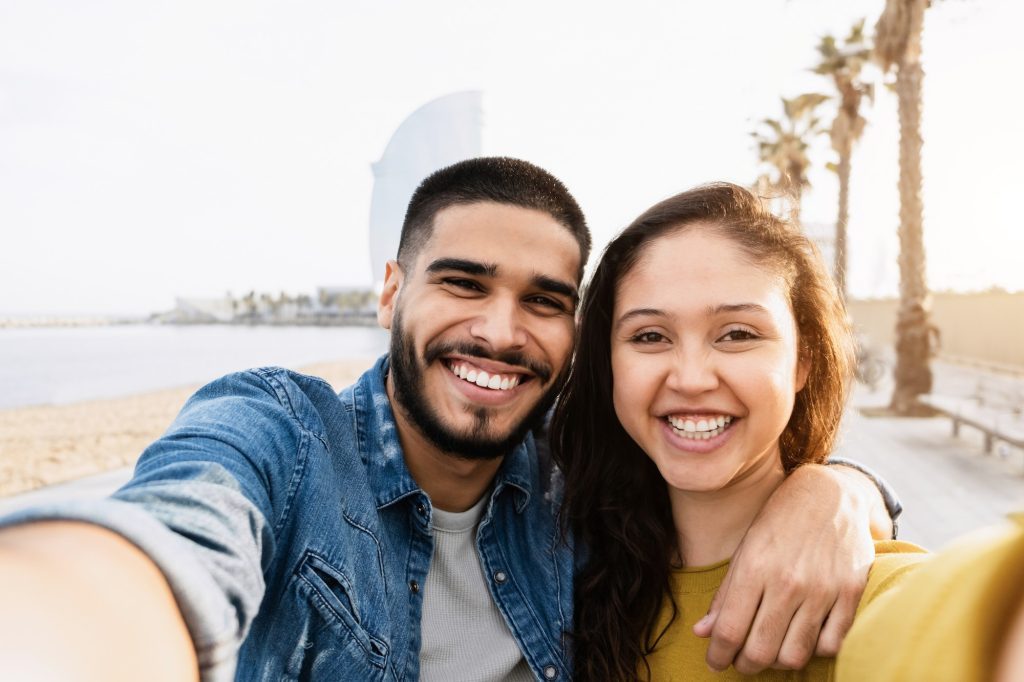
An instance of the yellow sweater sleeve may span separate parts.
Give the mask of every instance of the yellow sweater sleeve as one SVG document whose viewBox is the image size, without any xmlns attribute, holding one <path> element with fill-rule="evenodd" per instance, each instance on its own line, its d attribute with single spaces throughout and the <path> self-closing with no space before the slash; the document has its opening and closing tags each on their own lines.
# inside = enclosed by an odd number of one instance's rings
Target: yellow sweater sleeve
<svg viewBox="0 0 1024 682">
<path fill-rule="evenodd" d="M 901 586 L 908 576 L 913 574 L 921 564 L 931 557 L 924 549 L 912 543 L 894 540 L 890 541 L 879 541 L 875 543 L 876 556 L 869 573 L 868 581 L 859 603 L 856 618 L 860 618 L 862 612 L 883 595 Z"/>
<path fill-rule="evenodd" d="M 865 598 L 837 659 L 836 678 L 839 682 L 887 682 L 923 680 L 934 682 L 990 679 L 1007 623 L 1019 607 L 1024 589 L 1024 517 L 1017 517 L 1005 526 L 970 535 L 917 568 L 912 580 L 902 581 L 899 569 L 894 572 L 895 579 L 889 581 L 879 576 L 877 592 L 869 599 Z"/>
</svg>

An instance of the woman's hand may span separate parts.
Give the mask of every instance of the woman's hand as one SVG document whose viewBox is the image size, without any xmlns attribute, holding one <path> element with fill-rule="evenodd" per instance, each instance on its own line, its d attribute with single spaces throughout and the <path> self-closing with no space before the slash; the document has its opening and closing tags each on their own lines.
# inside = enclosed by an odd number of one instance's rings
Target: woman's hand
<svg viewBox="0 0 1024 682">
<path fill-rule="evenodd" d="M 707 616 L 694 626 L 695 635 L 711 638 L 706 661 L 713 670 L 724 670 L 731 664 L 741 673 L 754 674 L 768 668 L 801 669 L 813 655 L 834 656 L 850 626 L 874 558 L 872 531 L 884 538 L 892 529 L 878 489 L 867 477 L 856 470 L 841 466 L 806 465 L 795 470 L 768 500 L 739 546 Z"/>
</svg>

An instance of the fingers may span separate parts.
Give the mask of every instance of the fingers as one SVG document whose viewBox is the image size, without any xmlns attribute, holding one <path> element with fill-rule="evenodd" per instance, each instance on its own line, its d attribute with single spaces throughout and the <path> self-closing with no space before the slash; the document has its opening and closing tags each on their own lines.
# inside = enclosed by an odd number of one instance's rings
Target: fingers
<svg viewBox="0 0 1024 682">
<path fill-rule="evenodd" d="M 708 638 L 712 636 L 713 628 L 717 618 L 717 612 L 714 613 L 710 611 L 693 626 L 693 632 L 697 637 Z M 716 593 L 715 599 L 718 599 L 718 593 Z"/>
<path fill-rule="evenodd" d="M 711 637 L 705 662 L 714 670 L 721 671 L 730 666 L 744 645 L 762 598 L 762 590 L 760 582 L 747 582 L 735 579 L 732 566 L 729 571 L 715 598 L 719 606 L 716 612 L 714 603 L 709 615 L 711 620 Z"/>
<path fill-rule="evenodd" d="M 805 667 L 812 657 L 817 654 L 816 649 L 827 611 L 827 606 L 824 613 L 822 609 L 806 601 L 794 615 L 772 668 L 783 670 L 799 670 Z"/>
<path fill-rule="evenodd" d="M 707 638 L 712 636 L 713 628 L 721 608 L 723 596 L 727 591 L 731 577 L 731 572 L 727 572 L 727 574 L 719 588 L 715 593 L 707 614 L 694 625 L 693 631 L 696 636 L 703 638 Z"/>
<path fill-rule="evenodd" d="M 748 581 L 731 570 L 715 597 L 708 615 L 694 626 L 696 636 L 711 636 L 706 661 L 713 670 L 721 671 L 733 665 L 738 672 L 749 675 L 756 674 L 770 667 L 787 670 L 801 670 L 814 655 L 834 658 L 852 622 L 863 586 L 859 578 L 838 589 L 822 584 L 811 576 L 804 577 L 791 573 L 769 585 L 763 585 L 757 581 Z"/>
<path fill-rule="evenodd" d="M 838 598 L 830 611 L 818 637 L 814 655 L 826 657 L 835 657 L 852 624 L 864 586 L 865 585 L 858 580 L 840 590 Z"/>
<path fill-rule="evenodd" d="M 765 591 L 746 640 L 736 655 L 733 665 L 738 672 L 749 675 L 756 674 L 775 664 L 793 623 L 798 625 L 798 631 L 793 636 L 794 643 L 806 642 L 804 649 L 809 652 L 813 650 L 821 620 L 815 625 L 811 625 L 809 618 L 796 619 L 806 589 L 802 582 L 789 578 Z M 794 647 L 798 655 L 802 655 L 802 649 Z"/>
</svg>

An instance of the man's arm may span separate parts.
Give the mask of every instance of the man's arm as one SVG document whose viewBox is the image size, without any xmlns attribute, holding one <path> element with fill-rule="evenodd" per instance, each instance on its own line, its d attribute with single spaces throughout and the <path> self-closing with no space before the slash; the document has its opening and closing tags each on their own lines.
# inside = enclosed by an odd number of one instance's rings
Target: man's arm
<svg viewBox="0 0 1024 682">
<path fill-rule="evenodd" d="M 169 605 L 187 628 L 194 657 L 203 680 L 233 680 L 237 653 L 260 606 L 265 588 L 262 568 L 274 557 L 273 526 L 282 513 L 283 497 L 272 498 L 271 489 L 286 490 L 301 452 L 303 439 L 292 413 L 281 401 L 288 389 L 270 373 L 249 372 L 230 376 L 206 386 L 190 399 L 166 434 L 143 452 L 131 481 L 108 499 L 61 503 L 21 510 L 0 519 L 6 550 L 1 556 L 4 593 L 27 595 L 53 590 L 69 599 L 67 609 L 61 600 L 25 598 L 20 612 L 11 610 L 0 600 L 0 631 L 17 630 L 25 619 L 47 624 L 35 634 L 60 657 L 49 632 L 61 633 L 60 647 L 84 653 L 94 637 L 120 646 L 122 621 L 104 614 L 107 602 L 133 607 L 137 619 L 175 620 L 165 612 Z M 9 675 L 11 641 L 0 639 L 0 679 L 49 679 L 42 673 Z M 124 679 L 150 679 L 156 659 L 137 658 L 143 666 Z M 118 679 L 106 667 L 96 679 Z M 156 570 L 160 580 L 146 580 L 149 570 Z M 51 666 L 57 662 L 36 658 L 38 665 Z M 106 665 L 118 662 L 116 658 L 104 659 Z M 58 675 L 51 679 L 80 679 Z M 66 564 L 70 579 L 62 576 Z M 155 594 L 138 594 L 159 588 Z M 163 599 L 169 589 L 173 599 Z"/>
<path fill-rule="evenodd" d="M 892 524 L 881 495 L 873 480 L 861 472 L 845 466 L 806 465 L 791 473 L 762 509 L 741 543 L 708 615 L 693 628 L 697 636 L 711 637 L 706 661 L 711 668 L 722 671 L 731 664 L 741 673 L 754 674 L 766 668 L 800 669 L 815 654 L 834 657 L 851 623 L 874 556 L 873 536 L 883 540 L 892 536 Z"/>
<path fill-rule="evenodd" d="M 138 679 L 175 681 L 199 680 L 198 663 L 188 630 L 164 576 L 145 554 L 118 535 L 96 526 L 72 522 L 40 522 L 0 530 L 0 656 L 3 679 L 133 682 Z"/>
</svg>

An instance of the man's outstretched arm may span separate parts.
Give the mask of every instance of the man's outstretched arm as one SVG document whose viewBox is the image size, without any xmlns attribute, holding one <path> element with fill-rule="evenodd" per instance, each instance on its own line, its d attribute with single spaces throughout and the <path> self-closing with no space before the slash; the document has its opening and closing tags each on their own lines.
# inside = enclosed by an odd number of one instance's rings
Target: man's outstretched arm
<svg viewBox="0 0 1024 682">
<path fill-rule="evenodd" d="M 135 546 L 109 530 L 83 523 L 55 521 L 31 523 L 0 530 L 0 669 L 0 677 L 7 679 L 58 680 L 127 682 L 141 679 L 174 681 L 199 680 L 199 670 L 193 643 L 168 584 L 155 564 Z"/>
<path fill-rule="evenodd" d="M 706 662 L 714 669 L 723 670 L 731 664 L 740 672 L 751 675 L 769 667 L 801 669 L 814 654 L 834 656 L 852 622 L 874 555 L 873 539 L 889 539 L 892 535 L 892 522 L 877 486 L 866 474 L 844 466 L 807 465 L 794 471 L 771 497 L 746 534 L 707 616 L 694 627 L 697 635 L 711 638 Z"/>
<path fill-rule="evenodd" d="M 54 680 L 121 679 L 105 667 L 93 677 L 45 673 L 58 664 L 73 672 L 95 660 L 108 666 L 122 659 L 106 655 L 132 642 L 119 628 L 134 619 L 143 624 L 167 622 L 169 606 L 187 630 L 186 640 L 192 648 L 193 665 L 204 681 L 234 680 L 238 651 L 261 604 L 265 588 L 262 567 L 273 560 L 275 541 L 270 527 L 279 520 L 283 504 L 271 498 L 271 490 L 287 488 L 278 482 L 292 479 L 302 433 L 278 396 L 287 390 L 276 373 L 269 371 L 235 374 L 210 384 L 190 399 L 166 434 L 143 452 L 131 481 L 107 499 L 63 502 L 19 510 L 0 518 L 0 659 L 0 679 Z M 36 654 L 45 647 L 50 656 L 19 655 L 18 663 L 37 664 L 40 670 L 16 675 L 9 670 L 18 647 L 1 634 L 22 627 L 22 622 L 35 624 L 20 637 L 37 637 Z M 143 666 L 129 670 L 124 679 L 153 679 L 162 664 L 158 658 L 126 655 L 124 659 Z M 101 655 L 85 658 L 99 639 Z M 19 611 L 8 608 L 18 598 Z"/>
</svg>

